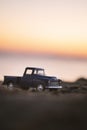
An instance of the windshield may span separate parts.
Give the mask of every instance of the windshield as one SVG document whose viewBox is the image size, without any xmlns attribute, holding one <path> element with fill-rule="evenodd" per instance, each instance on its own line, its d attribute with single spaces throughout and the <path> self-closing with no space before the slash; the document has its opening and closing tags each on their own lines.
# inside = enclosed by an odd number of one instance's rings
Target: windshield
<svg viewBox="0 0 87 130">
<path fill-rule="evenodd" d="M 35 69 L 34 74 L 42 75 L 46 75 L 45 74 L 44 70 L 38 70 L 40 69 L 36 70 Z"/>
</svg>

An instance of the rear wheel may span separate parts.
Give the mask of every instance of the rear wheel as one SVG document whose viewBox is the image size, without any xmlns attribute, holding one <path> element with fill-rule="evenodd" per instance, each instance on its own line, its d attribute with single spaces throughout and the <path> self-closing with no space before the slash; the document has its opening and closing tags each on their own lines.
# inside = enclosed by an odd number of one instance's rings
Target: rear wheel
<svg viewBox="0 0 87 130">
<path fill-rule="evenodd" d="M 41 92 L 44 91 L 44 85 L 42 84 L 38 84 L 37 89 L 37 91 Z"/>
<path fill-rule="evenodd" d="M 9 90 L 13 90 L 14 85 L 13 82 L 9 82 L 7 86 Z"/>
</svg>

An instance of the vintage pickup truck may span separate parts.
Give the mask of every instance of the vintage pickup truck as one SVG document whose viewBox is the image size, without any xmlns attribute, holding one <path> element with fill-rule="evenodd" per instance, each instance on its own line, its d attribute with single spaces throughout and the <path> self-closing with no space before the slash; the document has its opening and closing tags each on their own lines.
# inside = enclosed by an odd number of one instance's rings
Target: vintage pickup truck
<svg viewBox="0 0 87 130">
<path fill-rule="evenodd" d="M 16 86 L 20 86 L 20 88 L 25 89 L 26 89 L 26 90 L 30 88 L 35 89 L 38 91 L 42 91 L 46 89 L 51 89 L 49 90 L 56 89 L 54 90 L 60 89 L 62 88 L 61 84 L 61 80 L 56 78 L 57 77 L 46 76 L 45 73 L 44 69 L 40 68 L 31 67 L 27 67 L 27 69 L 26 67 L 24 73 L 22 77 L 12 76 L 4 76 L 4 80 L 3 84 L 8 86 L 8 88 L 12 88 Z"/>
</svg>

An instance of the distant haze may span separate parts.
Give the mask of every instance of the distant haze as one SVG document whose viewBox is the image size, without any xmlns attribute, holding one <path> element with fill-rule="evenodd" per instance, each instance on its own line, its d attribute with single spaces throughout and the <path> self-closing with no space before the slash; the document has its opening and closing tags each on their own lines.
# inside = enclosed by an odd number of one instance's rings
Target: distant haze
<svg viewBox="0 0 87 130">
<path fill-rule="evenodd" d="M 37 67 L 41 68 L 40 67 L 45 69 L 46 75 L 51 76 L 56 76 L 58 78 L 63 79 L 61 80 L 73 81 L 77 79 L 78 78 L 82 77 L 87 78 L 87 62 L 84 58 L 84 60 L 80 59 L 73 59 L 69 58 L 57 57 L 41 55 L 23 55 L 8 53 L 10 54 L 4 53 L 3 55 L 3 52 L 0 56 L 0 79 L 4 80 L 3 79 L 4 74 L 5 75 L 22 76 L 24 71 L 25 67 Z"/>
</svg>

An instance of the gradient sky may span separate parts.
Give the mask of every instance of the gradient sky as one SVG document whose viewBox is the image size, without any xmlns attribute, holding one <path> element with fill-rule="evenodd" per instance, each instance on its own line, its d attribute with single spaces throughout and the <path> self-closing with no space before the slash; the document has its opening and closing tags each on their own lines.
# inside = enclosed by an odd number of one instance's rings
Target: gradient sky
<svg viewBox="0 0 87 130">
<path fill-rule="evenodd" d="M 0 51 L 26 52 L 33 53 L 44 53 L 56 55 L 72 56 L 79 57 L 87 58 L 87 0 L 0 0 Z"/>
</svg>

